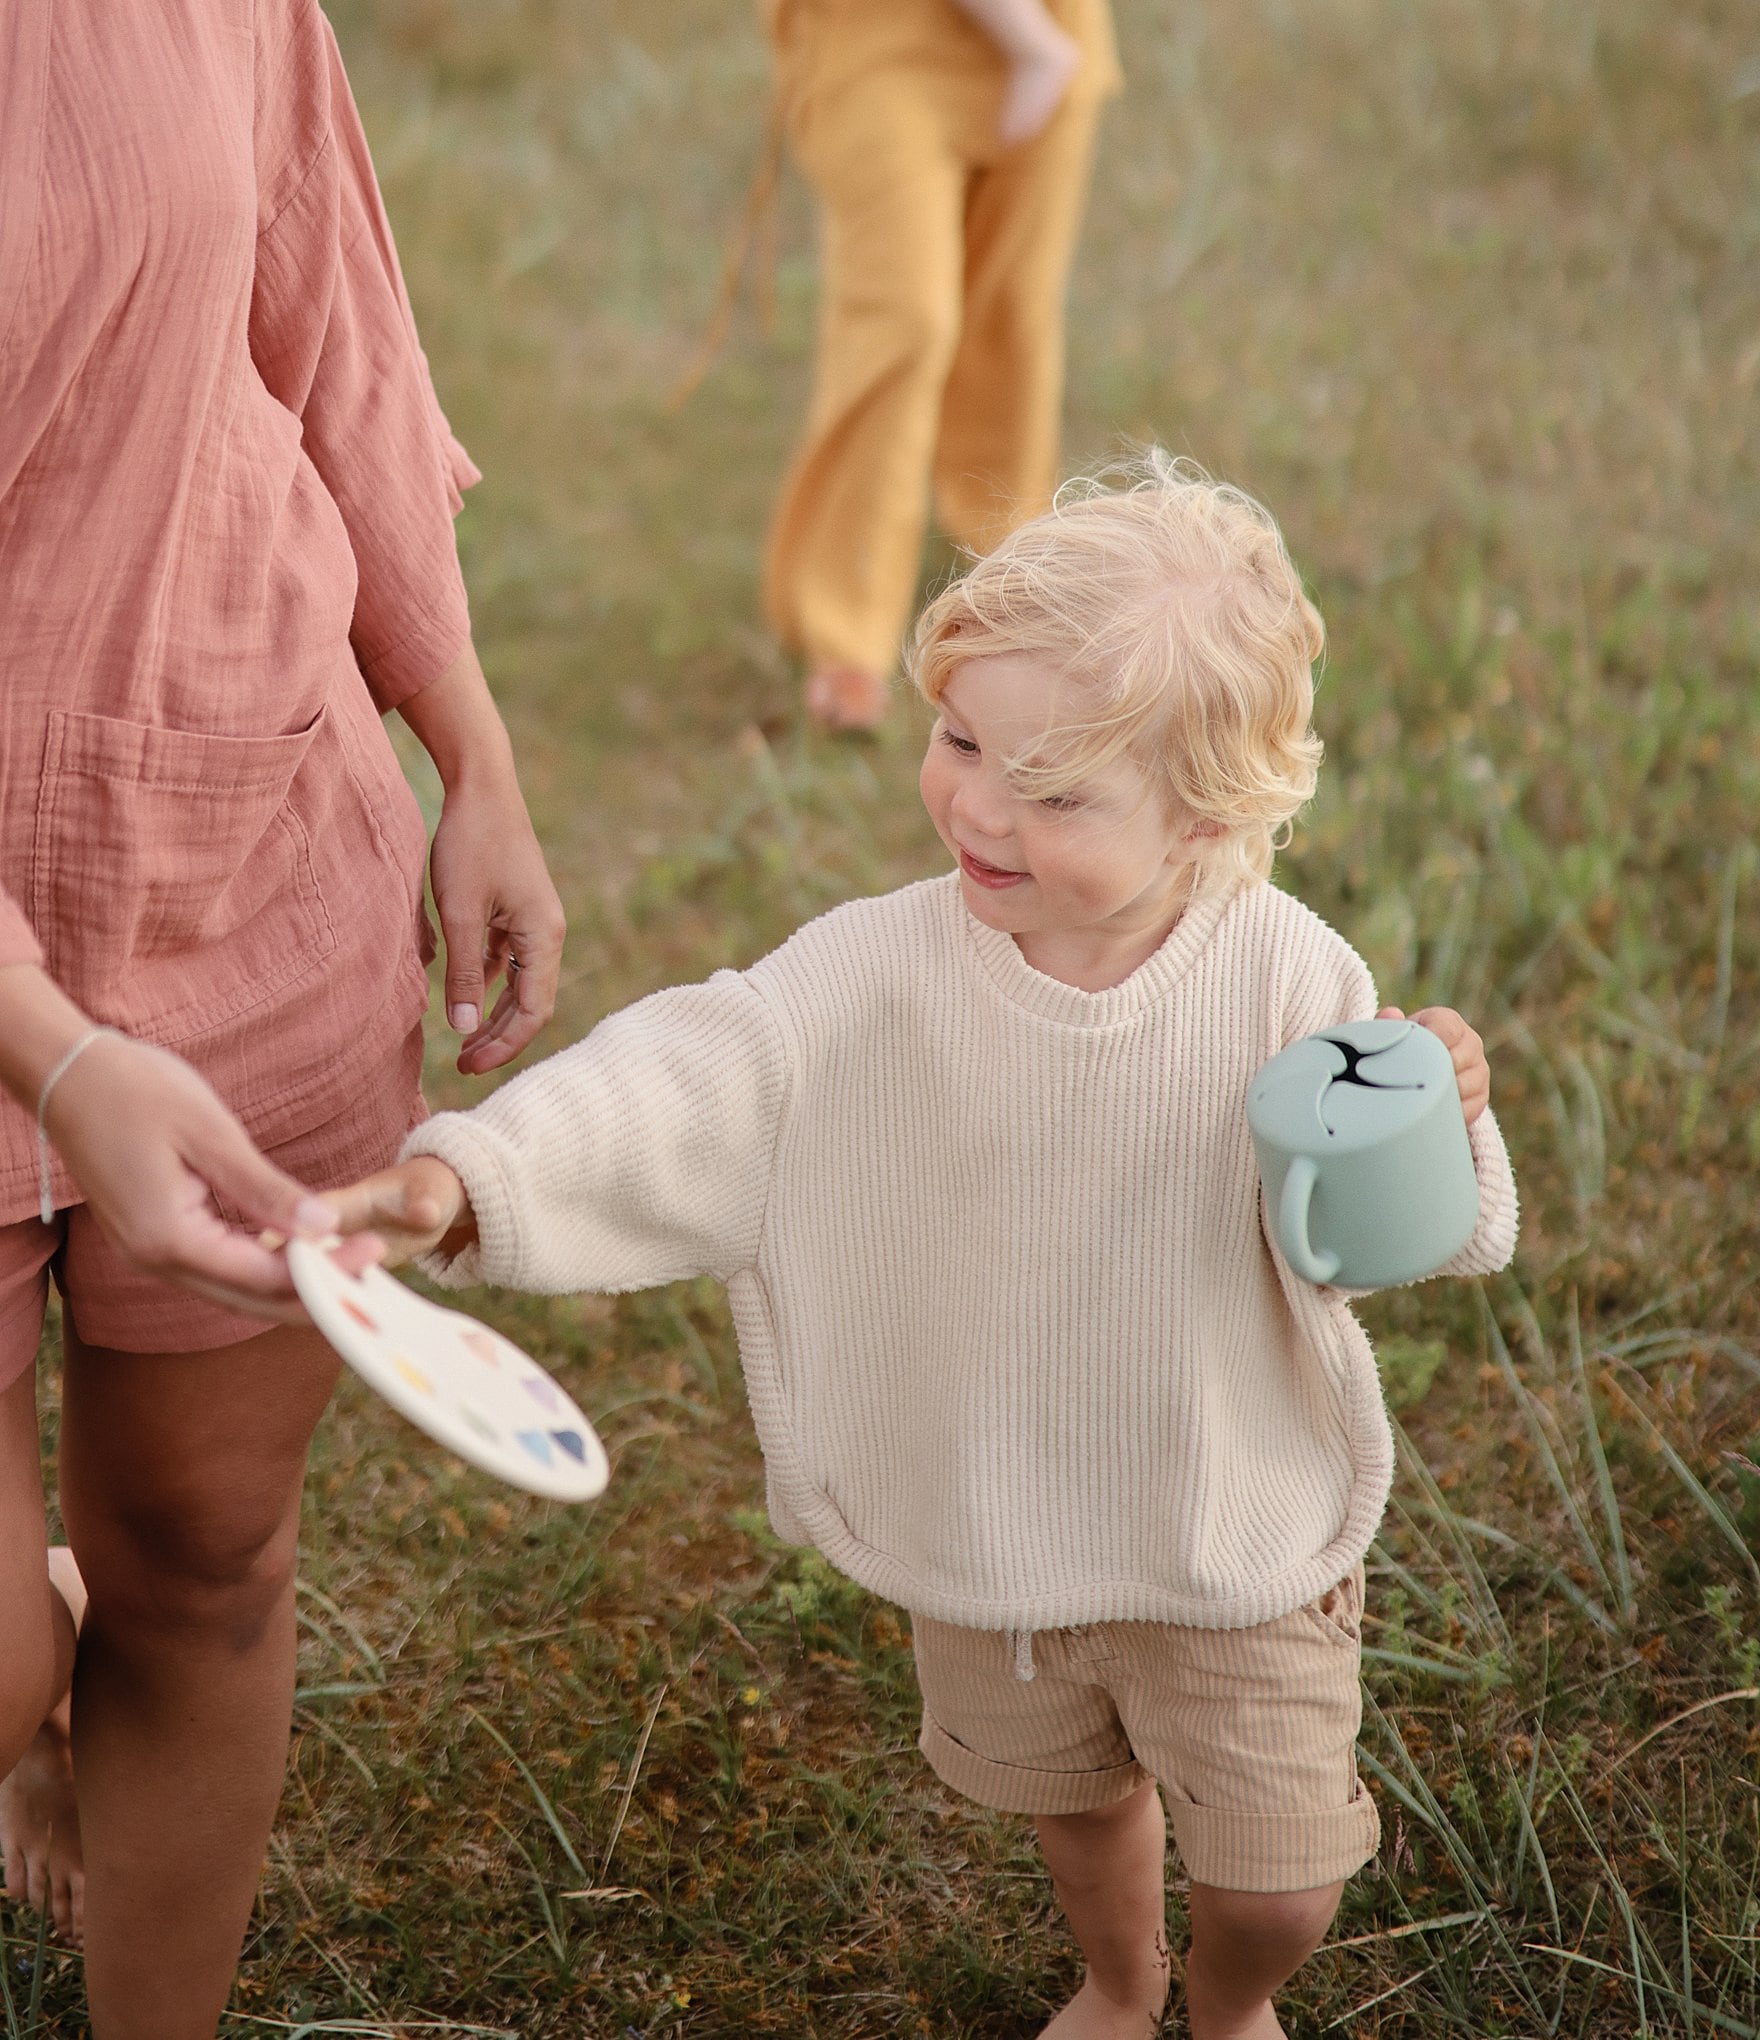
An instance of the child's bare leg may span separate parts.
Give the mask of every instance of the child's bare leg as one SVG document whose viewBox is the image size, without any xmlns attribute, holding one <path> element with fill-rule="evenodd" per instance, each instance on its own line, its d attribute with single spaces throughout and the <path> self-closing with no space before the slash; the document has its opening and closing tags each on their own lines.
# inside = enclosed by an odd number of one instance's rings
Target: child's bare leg
<svg viewBox="0 0 1760 2040">
<path fill-rule="evenodd" d="M 70 1946 L 79 1947 L 83 1939 L 84 1868 L 71 1756 L 71 1678 L 16 1764 L 0 1781 L 0 1848 L 4 1851 L 7 1897 L 50 1912 L 57 1934 Z M 72 1552 L 64 1546 L 48 1551 L 49 1579 L 75 1631 L 83 1617 L 86 1595 Z"/>
<path fill-rule="evenodd" d="M 1278 2040 L 1286 2033 L 1272 2006 L 1272 1996 L 1321 1944 L 1334 1917 L 1344 1888 L 1343 1883 L 1288 1893 L 1247 1893 L 1193 1883 L 1190 1895 L 1191 1943 L 1185 1970 L 1185 2002 L 1192 2040 Z"/>
<path fill-rule="evenodd" d="M 1165 1930 L 1165 1817 L 1155 1785 L 1146 1782 L 1126 1799 L 1087 1813 L 1038 1817 L 1037 1831 L 1059 1898 L 1087 1962 L 1087 1974 L 1078 1993 L 1044 2030 L 1044 2040 L 1148 2040 L 1158 2030 L 1169 1987 L 1169 1962 Z"/>
</svg>

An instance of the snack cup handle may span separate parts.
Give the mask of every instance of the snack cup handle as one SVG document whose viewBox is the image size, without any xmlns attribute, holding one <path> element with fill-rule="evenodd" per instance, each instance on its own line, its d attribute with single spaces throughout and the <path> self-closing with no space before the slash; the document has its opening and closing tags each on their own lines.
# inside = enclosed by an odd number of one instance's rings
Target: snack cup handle
<svg viewBox="0 0 1760 2040">
<path fill-rule="evenodd" d="M 1278 1214 L 1278 1237 L 1284 1253 L 1295 1272 L 1311 1284 L 1328 1284 L 1337 1273 L 1340 1265 L 1338 1254 L 1328 1251 L 1316 1252 L 1308 1237 L 1308 1218 L 1318 1172 L 1314 1160 L 1305 1154 L 1293 1158 L 1282 1186 Z"/>
</svg>

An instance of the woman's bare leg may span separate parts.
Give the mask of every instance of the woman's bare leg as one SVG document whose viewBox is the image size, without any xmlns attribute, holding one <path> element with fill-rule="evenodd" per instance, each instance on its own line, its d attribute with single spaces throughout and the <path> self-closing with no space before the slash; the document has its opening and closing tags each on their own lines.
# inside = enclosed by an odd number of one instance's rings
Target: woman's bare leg
<svg viewBox="0 0 1760 2040">
<path fill-rule="evenodd" d="M 307 1445 L 336 1380 L 336 1358 L 309 1328 L 275 1328 L 233 1347 L 190 1355 L 142 1355 L 88 1347 L 67 1329 L 61 1460 L 62 1515 L 89 1594 L 73 1687 L 73 1739 L 78 1805 L 88 1864 L 85 1904 L 86 1974 L 94 2040 L 211 2040 L 231 1985 L 285 1768 L 294 1668 L 294 1584 L 300 1497 Z"/>
</svg>

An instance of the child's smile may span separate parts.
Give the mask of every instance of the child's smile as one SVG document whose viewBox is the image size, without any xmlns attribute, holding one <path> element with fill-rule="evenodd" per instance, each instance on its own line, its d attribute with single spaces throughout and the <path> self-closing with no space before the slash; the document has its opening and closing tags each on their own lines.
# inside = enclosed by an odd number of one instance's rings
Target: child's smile
<svg viewBox="0 0 1760 2040">
<path fill-rule="evenodd" d="M 1012 652 L 967 660 L 946 687 L 921 772 L 922 798 L 941 838 L 958 862 L 966 904 L 975 917 L 1013 936 L 1034 968 L 1084 989 L 1104 989 L 1128 977 L 1164 940 L 1190 896 L 1193 867 L 1209 828 L 1187 816 L 1173 817 L 1141 768 L 1126 757 L 1108 761 L 1075 787 L 1044 796 L 1021 784 L 1015 767 L 1043 762 L 1046 737 L 1082 719 L 1093 707 L 1081 683 L 1068 682 L 1048 660 Z"/>
<path fill-rule="evenodd" d="M 1028 874 L 1023 871 L 1007 869 L 984 861 L 962 846 L 957 852 L 959 865 L 963 874 L 978 884 L 992 890 L 1002 890 L 1028 882 Z"/>
</svg>

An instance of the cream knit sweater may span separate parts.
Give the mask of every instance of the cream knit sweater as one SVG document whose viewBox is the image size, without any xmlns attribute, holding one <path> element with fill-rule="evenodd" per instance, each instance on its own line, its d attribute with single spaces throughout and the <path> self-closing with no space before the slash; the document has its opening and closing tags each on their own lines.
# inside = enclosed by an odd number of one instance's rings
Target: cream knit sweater
<svg viewBox="0 0 1760 2040">
<path fill-rule="evenodd" d="M 1244 1101 L 1259 1064 L 1297 1036 L 1375 1011 L 1370 974 L 1348 945 L 1302 905 L 1267 883 L 1198 899 L 1155 955 L 1119 987 L 1088 994 L 1034 971 L 1011 939 L 970 919 L 953 875 L 832 910 L 753 967 L 643 999 L 465 1114 L 436 1115 L 405 1146 L 445 1158 L 467 1185 L 481 1243 L 435 1274 L 453 1286 L 485 1281 L 537 1291 L 625 1291 L 708 1272 L 727 1282 L 778 1530 L 903 1607 L 967 1626 L 1027 1630 L 1122 1618 L 1233 1628 L 1269 1620 L 1322 1593 L 1362 1555 L 1385 1507 L 1393 1454 L 1372 1351 L 1344 1296 L 1295 1279 L 1268 1241 Z M 1516 1190 L 1490 1113 L 1471 1129 L 1482 1215 L 1450 1273 L 1493 1271 L 1513 1252 Z"/>
</svg>

